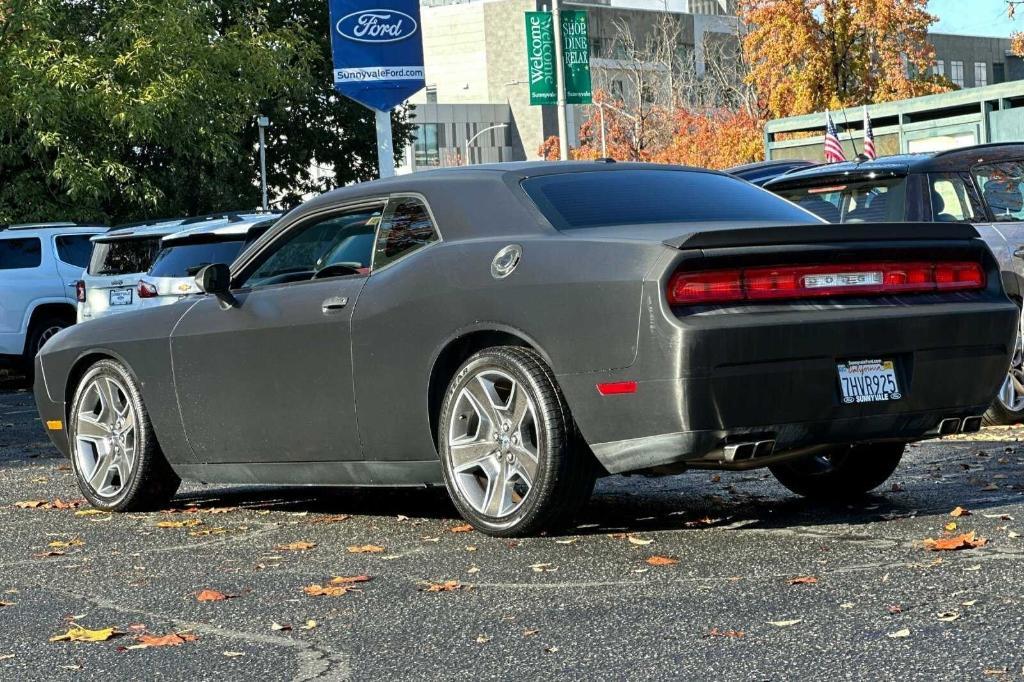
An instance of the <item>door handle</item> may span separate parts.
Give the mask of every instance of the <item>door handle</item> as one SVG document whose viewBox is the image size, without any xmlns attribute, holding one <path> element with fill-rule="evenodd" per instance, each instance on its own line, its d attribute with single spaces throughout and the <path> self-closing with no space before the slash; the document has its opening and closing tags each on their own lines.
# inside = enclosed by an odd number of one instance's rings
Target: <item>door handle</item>
<svg viewBox="0 0 1024 682">
<path fill-rule="evenodd" d="M 1020 247 L 1019 247 L 1013 252 L 1013 256 L 1017 258 L 1024 259 L 1024 246 Z"/>
<path fill-rule="evenodd" d="M 322 311 L 324 314 L 328 314 L 342 310 L 347 306 L 348 301 L 347 297 L 331 297 L 324 300 L 322 304 Z"/>
</svg>

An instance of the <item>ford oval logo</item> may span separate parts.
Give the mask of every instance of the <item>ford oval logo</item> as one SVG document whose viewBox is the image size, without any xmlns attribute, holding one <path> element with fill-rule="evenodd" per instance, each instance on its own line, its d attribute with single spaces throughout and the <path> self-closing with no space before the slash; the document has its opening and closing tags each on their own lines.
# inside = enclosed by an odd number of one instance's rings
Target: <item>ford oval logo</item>
<svg viewBox="0 0 1024 682">
<path fill-rule="evenodd" d="M 369 43 L 382 43 L 399 41 L 414 35 L 417 29 L 417 23 L 413 17 L 400 11 L 384 9 L 368 9 L 351 13 L 339 19 L 336 25 L 336 29 L 340 35 L 354 41 Z"/>
</svg>

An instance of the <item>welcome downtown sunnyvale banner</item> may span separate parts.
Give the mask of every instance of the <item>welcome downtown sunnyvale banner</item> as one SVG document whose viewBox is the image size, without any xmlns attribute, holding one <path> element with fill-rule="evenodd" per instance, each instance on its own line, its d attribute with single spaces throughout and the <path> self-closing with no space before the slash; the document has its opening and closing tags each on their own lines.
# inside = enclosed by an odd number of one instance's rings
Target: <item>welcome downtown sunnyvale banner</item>
<svg viewBox="0 0 1024 682">
<path fill-rule="evenodd" d="M 531 105 L 557 105 L 557 83 L 555 65 L 554 22 L 552 12 L 525 12 L 528 76 Z M 580 10 L 562 10 L 561 23 L 563 50 L 563 71 L 565 79 L 566 103 L 571 104 L 592 104 L 592 90 L 589 57 L 589 40 L 587 12 Z"/>
</svg>

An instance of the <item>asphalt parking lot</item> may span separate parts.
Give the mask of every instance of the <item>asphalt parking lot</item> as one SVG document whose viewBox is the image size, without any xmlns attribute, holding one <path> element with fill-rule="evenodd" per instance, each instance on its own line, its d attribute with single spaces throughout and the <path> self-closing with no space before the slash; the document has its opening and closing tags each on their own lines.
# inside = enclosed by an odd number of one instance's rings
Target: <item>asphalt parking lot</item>
<svg viewBox="0 0 1024 682">
<path fill-rule="evenodd" d="M 892 484 L 859 508 L 814 506 L 789 494 L 764 472 L 733 474 L 702 472 L 662 479 L 618 478 L 602 481 L 575 535 L 507 541 L 465 531 L 442 490 L 374 491 L 186 486 L 166 513 L 120 515 L 90 514 L 81 501 L 68 466 L 44 438 L 29 391 L 0 387 L 0 679 L 246 679 L 293 680 L 378 679 L 794 679 L 821 677 L 887 679 L 1022 679 L 1024 673 L 1024 448 L 1020 429 L 988 430 L 976 439 L 924 443 L 913 448 Z M 982 547 L 958 551 L 928 551 L 922 541 L 971 531 L 988 540 Z M 95 643 L 48 641 L 74 627 L 115 630 L 111 639 Z M 178 645 L 140 647 L 146 636 L 175 635 Z M 218 592 L 217 601 L 198 601 L 202 590 Z M 362 576 L 366 582 L 329 581 Z M 970 513 L 949 516 L 958 505 Z"/>
</svg>

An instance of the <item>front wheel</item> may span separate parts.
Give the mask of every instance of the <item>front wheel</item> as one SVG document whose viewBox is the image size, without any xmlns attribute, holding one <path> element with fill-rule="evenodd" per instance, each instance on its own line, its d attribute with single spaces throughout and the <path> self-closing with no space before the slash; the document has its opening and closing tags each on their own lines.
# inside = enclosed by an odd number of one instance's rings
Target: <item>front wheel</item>
<svg viewBox="0 0 1024 682">
<path fill-rule="evenodd" d="M 451 381 L 442 406 L 439 422 L 439 450 L 447 489 L 460 514 L 481 532 L 497 536 L 518 536 L 565 527 L 585 504 L 591 494 L 596 477 L 596 465 L 578 435 L 567 406 L 550 370 L 535 351 L 518 347 L 498 347 L 477 352 L 460 369 Z"/>
<path fill-rule="evenodd" d="M 901 461 L 905 446 L 901 443 L 880 443 L 867 445 L 839 446 L 819 454 L 771 465 L 769 470 L 781 484 L 794 493 L 809 498 L 826 501 L 855 499 L 878 487 L 892 475 Z"/>
<path fill-rule="evenodd" d="M 87 371 L 78 385 L 69 418 L 69 436 L 73 469 L 82 492 L 93 507 L 108 511 L 142 511 L 160 508 L 170 501 L 180 484 L 180 480 L 165 459 L 156 440 L 134 376 L 119 363 L 112 360 L 100 360 Z"/>
</svg>

